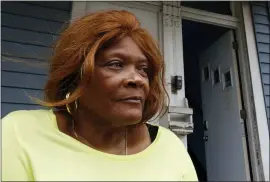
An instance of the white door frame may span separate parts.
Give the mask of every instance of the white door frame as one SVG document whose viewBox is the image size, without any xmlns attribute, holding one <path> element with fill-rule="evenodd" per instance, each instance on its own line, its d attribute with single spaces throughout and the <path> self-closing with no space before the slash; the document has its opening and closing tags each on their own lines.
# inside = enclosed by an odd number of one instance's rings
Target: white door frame
<svg viewBox="0 0 270 182">
<path fill-rule="evenodd" d="M 240 3 L 242 2 L 231 2 L 233 16 L 223 15 L 206 11 L 180 6 L 180 2 L 168 2 L 166 1 L 176 14 L 180 11 L 180 20 L 185 19 L 224 27 L 234 29 L 236 33 L 236 37 L 239 47 L 238 51 L 239 59 L 240 80 L 243 92 L 242 91 L 243 96 L 244 108 L 246 112 L 246 122 L 248 139 L 249 151 L 252 169 L 253 179 L 256 181 L 269 180 L 269 131 L 267 125 L 266 110 L 263 99 L 261 76 L 259 71 L 258 58 L 255 40 L 250 9 L 248 2 Z M 177 65 L 170 65 L 176 70 L 178 69 L 183 71 L 183 54 L 175 54 L 172 49 L 173 46 L 177 46 L 181 51 L 182 47 L 182 36 L 179 36 L 183 30 L 178 29 L 170 30 L 173 31 L 178 30 L 179 32 L 173 35 L 176 41 L 171 44 L 169 50 L 165 40 L 163 40 L 166 33 L 164 23 L 159 28 L 159 34 L 161 47 L 163 47 L 164 55 L 166 51 L 171 53 L 166 57 L 178 56 L 168 60 L 173 61 L 173 64 Z M 72 11 L 71 20 L 80 16 L 86 15 L 87 2 L 74 1 Z M 149 6 L 143 7 L 147 9 L 150 7 L 156 7 L 155 11 L 164 9 L 164 2 L 144 2 L 144 5 L 149 3 Z M 132 2 L 128 4 L 125 2 L 119 2 L 126 6 L 136 7 L 139 2 Z M 185 96 L 184 90 L 180 95 L 175 97 L 181 98 Z M 160 13 L 160 19 L 164 21 L 164 16 Z M 171 67 L 168 71 L 174 73 Z M 170 74 L 167 72 L 167 79 Z M 180 66 L 179 68 L 175 66 Z"/>
<path fill-rule="evenodd" d="M 182 6 L 181 9 L 181 15 L 182 19 L 183 19 L 204 23 L 220 26 L 228 28 L 235 29 L 239 26 L 239 22 L 238 18 L 233 16 L 225 15 L 220 14 L 196 9 Z"/>
<path fill-rule="evenodd" d="M 242 69 L 241 71 L 243 76 L 243 89 L 246 91 L 243 93 L 246 100 L 245 107 L 246 105 L 247 117 L 248 133 L 250 137 L 249 143 L 251 150 L 252 159 L 253 159 L 252 163 L 254 167 L 253 172 L 254 176 L 254 180 L 263 181 L 269 181 L 269 130 L 267 122 L 266 109 L 264 100 L 263 89 L 262 91 L 263 86 L 262 83 L 257 50 L 255 38 L 255 34 L 253 26 L 252 15 L 250 6 L 250 2 L 243 2 L 240 7 L 242 23 L 241 28 L 237 33 L 241 44 L 239 45 L 242 50 L 240 53 L 240 62 Z"/>
<path fill-rule="evenodd" d="M 209 24 L 222 27 L 229 28 L 233 30 L 237 30 L 240 26 L 240 22 L 238 17 L 237 17 L 233 14 L 235 16 L 221 15 L 223 14 L 214 13 L 196 9 L 184 7 L 181 7 L 181 14 L 182 19 L 198 22 L 206 24 Z M 250 179 L 250 172 L 251 172 L 249 164 L 248 152 L 247 147 L 247 138 L 243 138 L 243 142 L 245 161 L 247 167 L 246 168 L 247 179 Z M 233 57 L 233 61 L 235 65 L 236 71 L 238 74 L 238 67 L 235 52 L 233 52 Z M 239 79 L 237 74 L 236 77 L 237 93 L 242 94 L 239 85 Z M 232 12 L 236 12 L 235 7 L 236 6 L 232 3 L 231 2 Z M 241 95 L 239 95 L 238 98 L 240 102 L 242 108 L 242 102 Z M 243 128 L 244 128 L 244 123 L 242 123 Z M 243 129 L 243 133 L 245 133 L 244 129 Z"/>
</svg>

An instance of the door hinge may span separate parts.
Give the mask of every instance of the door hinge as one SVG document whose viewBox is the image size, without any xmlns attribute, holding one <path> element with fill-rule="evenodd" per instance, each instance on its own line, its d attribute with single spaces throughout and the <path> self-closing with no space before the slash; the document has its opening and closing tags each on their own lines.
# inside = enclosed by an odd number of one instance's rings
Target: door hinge
<svg viewBox="0 0 270 182">
<path fill-rule="evenodd" d="M 233 41 L 232 43 L 233 47 L 234 50 L 238 50 L 238 42 L 237 41 Z"/>
<path fill-rule="evenodd" d="M 241 124 L 242 132 L 242 136 L 244 137 L 248 137 L 246 135 L 244 123 L 243 121 Z"/>
<path fill-rule="evenodd" d="M 245 110 L 243 109 L 241 110 L 240 111 L 240 115 L 241 119 L 246 120 L 247 119 L 247 115 Z"/>
</svg>

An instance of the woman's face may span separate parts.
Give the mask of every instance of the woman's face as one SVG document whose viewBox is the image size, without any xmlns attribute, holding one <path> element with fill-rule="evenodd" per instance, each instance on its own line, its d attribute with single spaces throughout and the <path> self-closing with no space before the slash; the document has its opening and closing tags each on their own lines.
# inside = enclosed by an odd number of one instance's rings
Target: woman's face
<svg viewBox="0 0 270 182">
<path fill-rule="evenodd" d="M 149 92 L 149 82 L 147 73 L 149 64 L 146 57 L 131 37 L 125 37 L 117 43 L 102 51 L 96 56 L 95 67 L 91 81 L 85 93 L 80 99 L 80 106 L 87 110 L 95 119 L 102 120 L 99 122 L 106 122 L 114 126 L 119 126 L 135 124 L 141 121 L 145 102 Z"/>
</svg>

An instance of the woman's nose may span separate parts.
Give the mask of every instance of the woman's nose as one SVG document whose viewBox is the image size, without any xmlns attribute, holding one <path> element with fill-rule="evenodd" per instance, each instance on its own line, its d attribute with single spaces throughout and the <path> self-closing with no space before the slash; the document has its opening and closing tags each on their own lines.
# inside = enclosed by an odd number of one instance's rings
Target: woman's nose
<svg viewBox="0 0 270 182">
<path fill-rule="evenodd" d="M 146 78 L 145 78 L 134 68 L 135 69 L 130 69 L 126 75 L 126 77 L 124 79 L 124 85 L 127 87 L 134 87 L 134 88 L 138 87 L 142 87 L 145 83 Z"/>
</svg>

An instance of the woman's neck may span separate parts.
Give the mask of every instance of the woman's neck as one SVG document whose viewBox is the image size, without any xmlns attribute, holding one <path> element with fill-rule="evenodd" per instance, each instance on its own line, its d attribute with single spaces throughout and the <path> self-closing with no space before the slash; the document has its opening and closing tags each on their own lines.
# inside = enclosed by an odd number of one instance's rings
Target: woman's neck
<svg viewBox="0 0 270 182">
<path fill-rule="evenodd" d="M 128 154 L 132 154 L 140 152 L 149 146 L 151 142 L 148 130 L 146 125 L 144 124 L 133 126 L 114 126 L 109 124 L 109 122 L 103 121 L 101 117 L 98 117 L 93 114 L 89 112 L 85 112 L 78 110 L 78 111 L 74 118 L 75 130 L 76 134 L 81 137 L 87 141 L 87 143 L 91 145 L 90 147 L 94 148 L 103 152 L 114 154 L 125 154 L 125 149 L 127 146 Z M 70 118 L 65 117 L 66 122 L 71 123 Z M 63 117 L 59 117 L 60 121 L 64 119 Z M 68 125 L 64 124 L 63 129 Z"/>
</svg>

